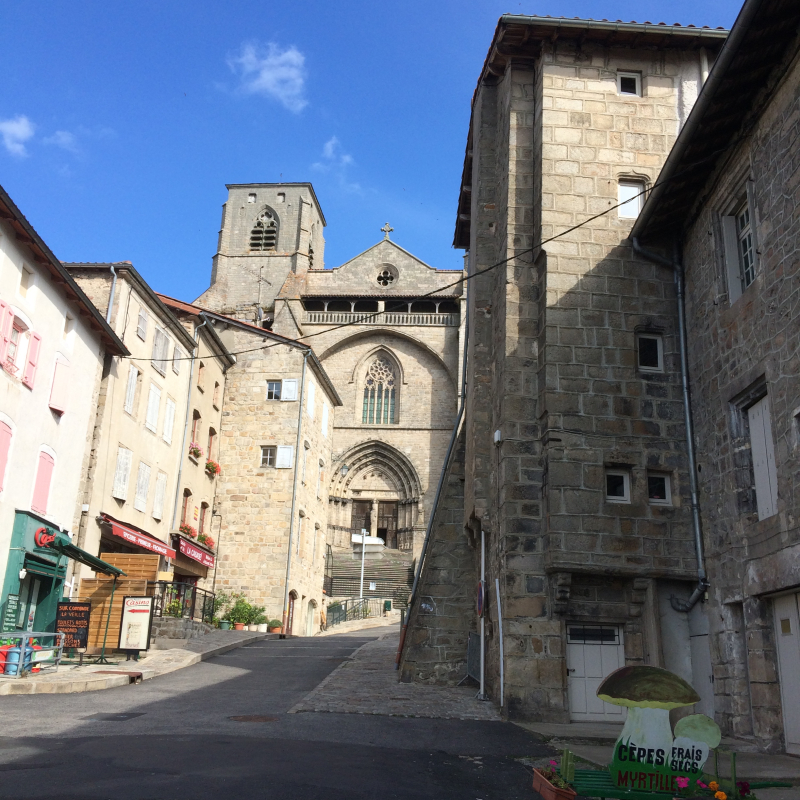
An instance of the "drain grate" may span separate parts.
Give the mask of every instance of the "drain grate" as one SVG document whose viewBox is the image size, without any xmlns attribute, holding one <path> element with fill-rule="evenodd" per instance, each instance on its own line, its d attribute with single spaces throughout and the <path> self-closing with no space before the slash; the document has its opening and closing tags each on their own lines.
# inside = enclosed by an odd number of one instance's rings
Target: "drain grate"
<svg viewBox="0 0 800 800">
<path fill-rule="evenodd" d="M 277 721 L 278 717 L 263 715 L 241 715 L 237 716 L 230 716 L 229 719 L 238 722 L 268 722 Z"/>
<path fill-rule="evenodd" d="M 141 716 L 146 712 L 127 712 L 125 713 L 98 713 L 82 718 L 87 720 L 110 721 L 124 721 Z"/>
</svg>

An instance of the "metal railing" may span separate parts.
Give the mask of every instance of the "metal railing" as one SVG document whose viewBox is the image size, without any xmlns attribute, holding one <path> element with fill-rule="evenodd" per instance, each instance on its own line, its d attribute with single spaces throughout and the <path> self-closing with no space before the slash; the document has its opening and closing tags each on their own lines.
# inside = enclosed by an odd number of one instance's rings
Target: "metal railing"
<svg viewBox="0 0 800 800">
<path fill-rule="evenodd" d="M 214 615 L 214 602 L 215 594 L 198 588 L 191 584 L 175 582 L 158 581 L 152 583 L 154 602 L 154 616 L 189 619 L 211 623 Z"/>
<path fill-rule="evenodd" d="M 380 617 L 383 613 L 384 603 L 383 599 L 354 598 L 341 601 L 334 601 L 326 608 L 326 630 L 338 624 L 355 620 Z"/>
<path fill-rule="evenodd" d="M 9 678 L 22 678 L 32 673 L 36 673 L 50 669 L 57 670 L 63 655 L 64 633 L 33 632 L 20 631 L 1 633 L 0 638 L 1 645 L 0 650 L 0 673 Z M 42 641 L 47 640 L 47 645 Z"/>
<path fill-rule="evenodd" d="M 303 320 L 306 324 L 334 324 L 341 323 L 358 324 L 427 326 L 431 325 L 446 326 L 459 326 L 461 316 L 457 313 L 380 312 L 306 311 Z"/>
</svg>

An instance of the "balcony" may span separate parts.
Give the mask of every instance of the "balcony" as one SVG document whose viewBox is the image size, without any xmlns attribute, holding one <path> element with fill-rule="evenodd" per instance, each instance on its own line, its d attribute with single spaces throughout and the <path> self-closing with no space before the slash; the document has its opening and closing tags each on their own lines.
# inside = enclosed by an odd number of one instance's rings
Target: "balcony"
<svg viewBox="0 0 800 800">
<path fill-rule="evenodd" d="M 460 314 L 456 313 L 394 312 L 356 312 L 334 311 L 305 311 L 303 318 L 304 324 L 341 324 L 403 326 L 444 326 L 457 327 L 460 323 Z"/>
</svg>

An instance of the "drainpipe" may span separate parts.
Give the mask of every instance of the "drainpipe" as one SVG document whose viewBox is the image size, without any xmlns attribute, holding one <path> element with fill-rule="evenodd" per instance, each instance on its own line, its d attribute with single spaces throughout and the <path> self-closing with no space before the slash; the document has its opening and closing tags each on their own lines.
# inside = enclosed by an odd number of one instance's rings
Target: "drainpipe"
<svg viewBox="0 0 800 800">
<path fill-rule="evenodd" d="M 680 363 L 687 452 L 689 463 L 689 473 L 692 519 L 698 568 L 698 583 L 688 601 L 682 601 L 672 594 L 670 601 L 672 608 L 680 612 L 689 612 L 705 594 L 709 586 L 704 564 L 704 553 L 698 494 L 695 453 L 689 389 L 687 342 L 685 312 L 684 273 L 678 241 L 675 239 L 672 260 L 645 249 L 640 244 L 637 237 L 632 238 L 634 252 L 650 261 L 672 269 L 676 288 L 678 317 Z"/>
<path fill-rule="evenodd" d="M 184 435 L 177 479 L 175 499 L 172 523 L 171 527 L 174 531 L 177 518 L 180 493 L 181 480 L 183 467 L 183 460 L 187 451 L 187 440 L 189 429 L 189 417 L 191 405 L 190 399 L 192 391 L 194 367 L 197 357 L 193 357 L 191 361 L 184 428 Z M 203 322 L 195 329 L 195 350 L 199 353 L 198 347 L 201 328 L 207 325 L 208 319 L 203 316 Z"/>
<path fill-rule="evenodd" d="M 289 584 L 291 572 L 292 545 L 293 541 L 295 517 L 299 458 L 299 450 L 301 443 L 305 377 L 308 357 L 311 349 L 305 351 L 301 378 L 300 397 L 297 432 L 294 460 L 294 472 L 289 535 L 286 570 L 282 623 L 282 633 L 285 637 L 288 617 L 289 593 Z"/>
<path fill-rule="evenodd" d="M 108 307 L 106 317 L 106 322 L 110 324 L 117 280 L 117 274 L 113 264 L 109 265 L 112 276 L 112 283 L 111 287 Z"/>
</svg>

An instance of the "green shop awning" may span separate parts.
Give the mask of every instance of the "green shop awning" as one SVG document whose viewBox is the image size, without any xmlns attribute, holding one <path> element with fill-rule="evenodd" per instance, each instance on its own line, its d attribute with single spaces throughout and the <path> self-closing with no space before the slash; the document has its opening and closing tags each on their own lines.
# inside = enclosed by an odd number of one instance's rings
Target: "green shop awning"
<svg viewBox="0 0 800 800">
<path fill-rule="evenodd" d="M 113 566 L 73 544 L 69 537 L 61 533 L 57 533 L 55 540 L 49 545 L 52 549 L 72 560 L 77 561 L 88 566 L 97 572 L 116 577 L 127 575 L 120 569 Z"/>
<path fill-rule="evenodd" d="M 66 565 L 59 566 L 55 563 L 48 562 L 38 558 L 30 554 L 26 554 L 24 561 L 24 568 L 29 572 L 39 575 L 49 577 L 56 577 L 65 578 Z"/>
</svg>

